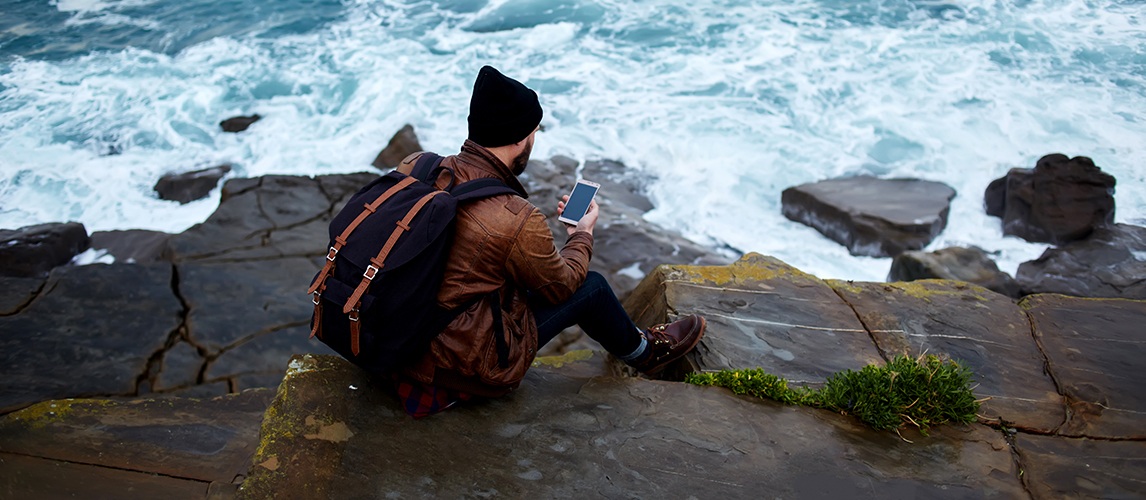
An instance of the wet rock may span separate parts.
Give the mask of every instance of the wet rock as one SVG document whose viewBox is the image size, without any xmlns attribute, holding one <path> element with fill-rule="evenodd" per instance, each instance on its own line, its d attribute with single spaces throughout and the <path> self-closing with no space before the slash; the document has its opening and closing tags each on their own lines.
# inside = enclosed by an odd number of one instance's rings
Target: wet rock
<svg viewBox="0 0 1146 500">
<path fill-rule="evenodd" d="M 244 131 L 251 125 L 261 119 L 261 115 L 256 114 L 248 116 L 237 116 L 226 119 L 220 122 L 220 126 L 224 132 L 234 133 Z"/>
<path fill-rule="evenodd" d="M 516 498 L 545 497 L 665 498 L 688 492 L 714 498 L 752 497 L 763 491 L 779 497 L 808 498 L 844 496 L 956 498 L 974 496 L 1023 497 L 1024 493 L 1010 450 L 1001 433 L 981 425 L 935 428 L 928 439 L 908 432 L 911 444 L 890 433 L 873 431 L 848 418 L 828 412 L 740 398 L 722 389 L 623 377 L 585 377 L 572 370 L 542 366 L 529 371 L 520 389 L 505 398 L 462 406 L 434 416 L 423 426 L 406 416 L 396 401 L 350 364 L 336 357 L 295 357 L 264 424 L 259 451 L 239 494 L 243 498 L 270 498 L 288 494 L 304 497 L 447 497 L 494 496 Z M 457 446 L 461 436 L 468 445 Z"/>
<path fill-rule="evenodd" d="M 219 208 L 205 221 L 173 237 L 170 242 L 174 261 L 227 261 L 274 258 L 290 256 L 325 256 L 329 222 L 336 211 L 358 189 L 375 178 L 377 174 L 349 174 L 338 176 L 322 176 L 315 178 L 291 176 L 267 176 L 255 179 L 236 179 L 227 182 L 224 187 Z"/>
<path fill-rule="evenodd" d="M 931 252 L 909 251 L 899 255 L 893 259 L 887 281 L 913 281 L 923 279 L 942 279 L 963 281 L 984 287 L 1001 294 L 1015 298 L 1020 296 L 1019 286 L 1010 275 L 999 270 L 996 264 L 983 249 L 975 247 L 952 247 Z"/>
<path fill-rule="evenodd" d="M 827 284 L 774 258 L 756 254 L 748 254 L 730 266 L 660 266 L 624 301 L 625 307 L 638 326 L 644 328 L 692 313 L 703 315 L 708 321 L 707 333 L 695 350 L 668 370 L 670 378 L 683 372 L 761 367 L 766 371 L 801 385 L 823 383 L 831 374 L 848 369 L 857 370 L 866 365 L 884 361 L 853 311 Z"/>
<path fill-rule="evenodd" d="M 406 124 L 393 136 L 387 145 L 377 156 L 373 161 L 372 165 L 380 170 L 387 171 L 396 167 L 409 155 L 423 150 L 415 133 L 412 125 Z"/>
<path fill-rule="evenodd" d="M 1006 176 L 991 183 L 984 196 L 988 214 L 1002 217 L 1004 234 L 1017 236 L 1029 241 L 1062 244 L 1086 237 L 1094 228 L 1113 224 L 1115 208 L 1114 193 L 1115 179 L 1095 165 L 1090 158 L 1082 156 L 1071 158 L 1061 154 L 1050 154 L 1039 159 L 1034 169 L 1012 169 Z"/>
<path fill-rule="evenodd" d="M 1146 459 L 1146 443 L 1139 441 L 1110 441 L 1020 434 L 1015 436 L 1015 447 L 1019 455 L 1030 491 L 1034 498 L 1134 498 L 1142 496 L 1144 489 L 1142 482 L 1142 464 Z"/>
<path fill-rule="evenodd" d="M 1015 277 L 1024 294 L 1043 293 L 1057 293 L 1085 297 L 1100 297 L 1146 299 L 1146 228 L 1123 224 L 1097 228 L 1085 239 L 1072 242 L 1056 248 L 1049 248 L 1038 259 L 1020 264 Z"/>
<path fill-rule="evenodd" d="M 27 306 L 40 294 L 46 281 L 42 278 L 20 278 L 0 276 L 0 316 L 6 316 L 18 313 Z"/>
<path fill-rule="evenodd" d="M 181 341 L 166 349 L 163 355 L 161 368 L 154 385 L 154 391 L 166 391 L 177 388 L 191 386 L 197 384 L 200 372 L 205 362 L 198 349 L 186 342 Z"/>
<path fill-rule="evenodd" d="M 180 266 L 181 288 L 185 299 L 190 308 L 188 319 L 191 340 L 204 349 L 212 361 L 207 369 L 205 380 L 217 380 L 250 373 L 274 373 L 281 376 L 284 364 L 293 353 L 334 353 L 317 339 L 309 339 L 310 321 L 313 304 L 306 290 L 310 280 L 320 267 L 311 258 L 289 258 L 227 262 L 186 263 Z"/>
<path fill-rule="evenodd" d="M 987 214 L 994 217 L 1003 218 L 1006 212 L 1006 195 L 1007 181 L 1008 177 L 1004 176 L 993 181 L 989 184 L 985 191 L 984 200 L 984 209 Z"/>
<path fill-rule="evenodd" d="M 1031 335 L 1031 327 L 1025 312 L 1010 299 L 982 288 L 955 281 L 927 280 L 904 283 L 865 283 L 828 280 L 829 284 L 853 309 L 887 360 L 897 355 L 919 356 L 925 353 L 940 355 L 956 360 L 972 371 L 975 395 L 982 400 L 979 418 L 1010 426 L 1043 433 L 1053 432 L 1066 420 L 1066 409 L 1051 377 L 1044 372 L 1045 359 Z"/>
<path fill-rule="evenodd" d="M 171 262 L 171 253 L 168 243 L 173 234 L 158 231 L 142 230 L 115 230 L 113 231 L 96 231 L 91 234 L 91 248 L 105 250 L 114 257 L 116 262 L 127 263 L 138 263 Z"/>
<path fill-rule="evenodd" d="M 782 195 L 782 212 L 788 219 L 811 226 L 829 238 L 846 246 L 851 254 L 878 257 L 895 256 L 905 251 L 922 249 L 946 227 L 950 201 L 956 194 L 953 189 L 942 183 L 912 179 L 880 179 L 868 176 L 849 178 L 834 179 L 787 188 Z"/>
<path fill-rule="evenodd" d="M 130 395 L 135 393 L 137 380 L 147 375 L 150 358 L 162 349 L 181 323 L 182 306 L 172 291 L 172 267 L 168 264 L 145 265 L 100 265 L 56 268 L 52 273 L 39 297 L 17 314 L 0 317 L 0 412 L 5 412 L 47 399 L 96 395 Z"/>
<path fill-rule="evenodd" d="M 89 248 L 90 239 L 83 224 L 72 222 L 66 223 L 51 223 L 28 226 L 13 230 L 0 229 L 0 276 L 31 278 L 36 277 L 45 277 L 54 268 L 70 262 L 73 257 Z"/>
<path fill-rule="evenodd" d="M 89 465 L 10 454 L 0 452 L 0 462 L 3 466 L 4 475 L 0 477 L 0 488 L 7 498 L 124 498 L 130 491 L 130 496 L 138 498 L 196 498 L 202 496 L 206 488 L 206 483 L 146 473 L 118 470 L 96 465 Z"/>
<path fill-rule="evenodd" d="M 102 497 L 115 498 L 140 495 L 155 498 L 202 498 L 212 482 L 228 484 L 246 472 L 257 443 L 257 436 L 264 412 L 273 396 L 273 391 L 262 389 L 206 400 L 178 398 L 128 401 L 85 399 L 47 401 L 0 418 L 0 442 L 4 443 L 0 458 L 5 474 L 0 480 L 0 491 L 15 498 L 65 497 L 71 491 L 85 498 Z M 13 495 L 20 491 L 30 491 L 30 495 Z"/>
<path fill-rule="evenodd" d="M 1141 375 L 1146 369 L 1146 349 L 1142 339 L 1143 326 L 1146 322 L 1146 301 L 1113 299 L 1097 300 L 1046 294 L 1026 297 L 1019 305 L 1029 312 L 1034 333 L 1048 360 L 1047 371 L 1053 377 L 1070 407 L 1069 418 L 1059 431 L 1062 435 L 1117 439 L 1145 439 L 1146 433 L 1142 418 L 1146 413 L 1146 387 L 1141 382 Z"/>
<path fill-rule="evenodd" d="M 182 204 L 201 199 L 207 196 L 217 185 L 219 180 L 232 170 L 231 165 L 220 165 L 214 167 L 181 173 L 169 173 L 160 178 L 153 188 L 162 200 L 177 201 Z"/>
</svg>

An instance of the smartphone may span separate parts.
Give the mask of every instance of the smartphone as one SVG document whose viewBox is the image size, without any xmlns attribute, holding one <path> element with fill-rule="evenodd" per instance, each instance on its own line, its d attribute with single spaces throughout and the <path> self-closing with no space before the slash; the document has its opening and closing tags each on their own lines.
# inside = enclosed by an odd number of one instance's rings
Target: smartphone
<svg viewBox="0 0 1146 500">
<path fill-rule="evenodd" d="M 600 184 L 581 179 L 577 182 L 572 191 L 561 215 L 558 219 L 561 222 L 571 225 L 576 225 L 581 218 L 586 214 L 592 201 L 600 187 Z"/>
</svg>

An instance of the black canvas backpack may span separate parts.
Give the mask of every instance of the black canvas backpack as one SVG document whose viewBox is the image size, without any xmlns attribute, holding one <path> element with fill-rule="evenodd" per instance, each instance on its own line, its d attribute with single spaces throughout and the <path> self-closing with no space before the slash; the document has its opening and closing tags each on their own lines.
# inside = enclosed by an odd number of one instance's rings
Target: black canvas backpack
<svg viewBox="0 0 1146 500">
<path fill-rule="evenodd" d="M 443 158 L 433 153 L 422 153 L 409 176 L 394 170 L 381 176 L 357 192 L 334 218 L 329 226 L 330 242 L 324 266 L 316 275 L 309 289 L 314 305 L 311 336 L 316 336 L 342 356 L 372 373 L 389 373 L 425 350 L 432 339 L 442 331 L 465 306 L 449 312 L 438 305 L 436 299 L 453 238 L 455 214 L 458 204 L 502 194 L 518 194 L 499 180 L 490 178 L 477 179 L 455 186 L 453 180 L 445 191 L 432 186 L 440 174 L 447 173 L 454 179 L 453 170 L 440 166 Z"/>
</svg>

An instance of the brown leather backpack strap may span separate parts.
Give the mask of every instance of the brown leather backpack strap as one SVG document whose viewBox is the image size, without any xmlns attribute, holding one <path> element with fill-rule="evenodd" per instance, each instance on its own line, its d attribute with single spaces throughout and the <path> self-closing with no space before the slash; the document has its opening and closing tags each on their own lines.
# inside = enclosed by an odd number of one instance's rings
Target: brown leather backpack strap
<svg viewBox="0 0 1146 500">
<path fill-rule="evenodd" d="M 315 293 L 319 288 L 324 286 L 325 280 L 333 271 L 336 255 L 346 243 L 349 236 L 368 216 L 376 212 L 379 206 L 398 192 L 417 181 L 417 179 L 408 176 L 387 190 L 370 203 L 365 205 L 363 210 L 343 231 L 335 240 L 334 245 L 329 248 L 326 263 L 308 290 L 310 294 Z"/>
<path fill-rule="evenodd" d="M 352 352 L 356 357 L 359 354 L 360 350 L 360 330 L 359 311 L 357 307 L 351 311 L 348 318 L 350 322 L 350 344 Z"/>
<path fill-rule="evenodd" d="M 423 196 L 396 225 L 394 230 L 383 247 L 375 257 L 370 260 L 371 263 L 363 274 L 363 278 L 343 307 L 343 313 L 349 314 L 353 310 L 357 310 L 361 304 L 361 298 L 378 272 L 384 267 L 386 258 L 401 236 L 410 229 L 409 225 L 413 219 L 433 197 L 448 193 L 438 190 Z"/>
<path fill-rule="evenodd" d="M 310 338 L 314 338 L 317 335 L 319 339 L 322 339 L 321 329 L 322 315 L 322 306 L 321 295 L 325 290 L 326 286 L 324 281 L 320 288 L 312 293 L 312 301 L 314 305 L 313 322 Z"/>
</svg>

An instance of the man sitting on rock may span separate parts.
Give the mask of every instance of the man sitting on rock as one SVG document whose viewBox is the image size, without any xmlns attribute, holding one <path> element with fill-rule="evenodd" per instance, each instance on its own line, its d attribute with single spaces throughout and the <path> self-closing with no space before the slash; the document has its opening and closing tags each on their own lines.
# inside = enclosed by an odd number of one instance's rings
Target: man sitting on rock
<svg viewBox="0 0 1146 500">
<path fill-rule="evenodd" d="M 654 376 L 696 346 L 705 331 L 705 319 L 695 315 L 641 332 L 629 317 L 602 275 L 588 270 L 593 248 L 593 234 L 599 208 L 595 201 L 576 226 L 567 226 L 569 238 L 559 251 L 542 211 L 524 199 L 528 196 L 518 178 L 525 170 L 543 113 L 536 92 L 488 66 L 481 68 L 473 88 L 468 119 L 469 135 L 458 155 L 446 157 L 441 164 L 454 170 L 456 184 L 480 178 L 497 178 L 520 194 L 494 196 L 458 206 L 455 237 L 437 300 L 446 311 L 471 303 L 433 340 L 428 351 L 402 371 L 397 389 L 407 412 L 416 417 L 428 416 L 474 396 L 498 397 L 518 386 L 540 347 L 574 324 L 608 351 L 643 374 Z M 409 174 L 420 153 L 405 158 L 397 170 Z M 446 188 L 451 181 L 447 173 L 437 180 L 438 188 Z M 495 340 L 503 331 L 509 346 Z M 568 197 L 556 206 L 560 214 Z"/>
</svg>

